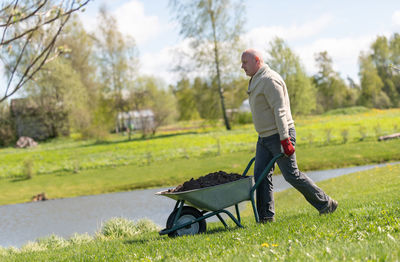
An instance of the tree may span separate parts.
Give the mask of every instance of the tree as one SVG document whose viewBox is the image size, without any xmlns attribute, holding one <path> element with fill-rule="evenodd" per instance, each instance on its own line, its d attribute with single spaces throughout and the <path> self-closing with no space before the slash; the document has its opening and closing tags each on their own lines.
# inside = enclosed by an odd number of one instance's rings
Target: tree
<svg viewBox="0 0 400 262">
<path fill-rule="evenodd" d="M 129 97 L 127 101 L 129 106 L 129 110 L 134 110 L 139 112 L 145 110 L 151 110 L 154 115 L 153 122 L 149 121 L 140 115 L 142 136 L 145 136 L 149 133 L 155 134 L 158 128 L 163 125 L 170 122 L 175 119 L 177 112 L 175 99 L 172 93 L 167 90 L 162 80 L 153 77 L 143 76 L 129 82 Z"/>
<path fill-rule="evenodd" d="M 0 147 L 9 145 L 12 142 L 14 142 L 16 137 L 15 132 L 15 125 L 13 121 L 8 103 L 1 103 L 0 106 Z"/>
<path fill-rule="evenodd" d="M 8 79 L 4 92 L 0 97 L 0 103 L 14 94 L 40 71 L 44 65 L 58 55 L 59 51 L 55 48 L 55 44 L 58 37 L 71 16 L 71 14 L 83 8 L 90 0 L 83 1 L 75 0 L 66 1 L 62 0 L 25 0 L 21 1 L 15 0 L 6 0 L 1 2 L 0 11 L 0 27 L 2 31 L 0 43 L 0 58 L 3 64 L 4 69 Z M 41 41 L 31 41 L 38 38 Z"/>
<path fill-rule="evenodd" d="M 69 134 L 69 128 L 72 127 L 76 130 L 80 130 L 88 122 L 87 105 L 89 97 L 80 79 L 80 75 L 72 68 L 70 62 L 60 57 L 46 64 L 36 76 L 36 81 L 28 83 L 26 87 L 27 96 L 36 107 L 36 115 L 45 126 L 50 137 L 56 137 Z"/>
<path fill-rule="evenodd" d="M 128 83 L 134 79 L 135 73 L 138 63 L 138 54 L 135 42 L 133 38 L 123 36 L 118 28 L 116 19 L 108 13 L 105 6 L 100 9 L 99 28 L 100 34 L 96 36 L 97 46 L 99 50 L 98 55 L 98 59 L 100 80 L 102 84 L 102 92 L 111 103 L 115 118 L 118 113 L 126 111 L 128 107 L 127 101 L 124 97 L 128 89 Z"/>
<path fill-rule="evenodd" d="M 197 110 L 201 118 L 209 120 L 214 121 L 218 119 L 221 113 L 220 112 L 221 108 L 219 106 L 219 100 L 217 96 L 215 96 L 217 86 L 215 82 L 208 83 L 200 78 L 201 77 L 196 77 L 193 83 L 193 87 Z"/>
<path fill-rule="evenodd" d="M 337 72 L 333 69 L 332 60 L 326 51 L 315 54 L 315 59 L 317 66 L 319 70 L 317 74 L 313 76 L 313 80 L 315 85 L 317 89 L 317 112 L 324 112 L 332 109 L 354 105 L 356 97 L 355 90 L 351 90 Z"/>
<path fill-rule="evenodd" d="M 375 67 L 372 60 L 371 56 L 361 53 L 359 60 L 360 66 L 361 88 L 360 96 L 358 102 L 359 104 L 367 107 L 386 108 L 390 106 L 390 99 L 383 90 L 384 85 L 379 75 L 378 71 Z"/>
<path fill-rule="evenodd" d="M 377 71 L 380 78 L 383 83 L 382 91 L 386 93 L 386 94 L 394 105 L 398 104 L 399 100 L 399 94 L 396 89 L 392 76 L 393 76 L 391 68 L 389 66 L 391 63 L 391 55 L 390 44 L 388 40 L 385 36 L 379 36 L 371 46 L 371 60 L 373 64 Z"/>
<path fill-rule="evenodd" d="M 178 120 L 188 120 L 197 119 L 199 118 L 199 114 L 196 108 L 196 104 L 194 88 L 193 89 L 190 83 L 190 82 L 187 78 L 183 78 L 177 83 L 175 87 L 172 88 L 172 91 L 175 96 L 177 101 L 177 105 L 179 113 L 179 117 Z"/>
<path fill-rule="evenodd" d="M 216 83 L 219 96 L 221 111 L 227 131 L 231 129 L 226 110 L 223 85 L 232 73 L 231 66 L 235 64 L 233 61 L 238 61 L 240 55 L 239 50 L 241 49 L 239 37 L 243 30 L 243 22 L 242 15 L 244 7 L 240 1 L 235 2 L 228 0 L 170 0 L 170 4 L 175 15 L 176 20 L 180 23 L 180 34 L 190 40 L 190 46 L 192 50 L 191 58 L 196 61 L 199 68 L 206 69 L 210 75 L 212 80 Z"/>
<path fill-rule="evenodd" d="M 291 110 L 293 114 L 310 114 L 316 107 L 316 92 L 315 87 L 310 79 L 306 74 L 304 69 L 300 62 L 300 58 L 289 48 L 283 40 L 279 38 L 275 38 L 270 44 L 269 50 L 268 52 L 270 57 L 267 62 L 273 70 L 277 71 L 282 77 L 286 84 L 290 98 Z"/>
<path fill-rule="evenodd" d="M 176 102 L 175 98 L 171 91 L 166 88 L 164 83 L 161 79 L 157 79 L 151 78 L 148 85 L 148 90 L 150 98 L 149 108 L 151 109 L 154 115 L 154 122 L 152 126 L 152 134 L 154 135 L 159 127 L 172 122 L 176 119 L 177 115 Z"/>
</svg>

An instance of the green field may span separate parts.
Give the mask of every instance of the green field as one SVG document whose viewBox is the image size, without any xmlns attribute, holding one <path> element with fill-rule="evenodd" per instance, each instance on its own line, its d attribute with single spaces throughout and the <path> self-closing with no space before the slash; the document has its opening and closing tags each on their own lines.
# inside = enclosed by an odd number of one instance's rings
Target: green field
<svg viewBox="0 0 400 262">
<path fill-rule="evenodd" d="M 134 135 L 133 139 L 129 142 L 126 136 L 114 135 L 105 141 L 97 142 L 92 140 L 80 141 L 69 138 L 59 139 L 44 143 L 33 149 L 20 149 L 10 148 L 0 149 L 0 161 L 1 165 L 0 178 L 14 178 L 24 176 L 24 166 L 30 162 L 34 174 L 50 174 L 55 172 L 64 171 L 78 172 L 82 170 L 129 165 L 142 166 L 157 162 L 162 162 L 185 158 L 185 159 L 202 158 L 209 156 L 229 154 L 233 152 L 254 151 L 257 136 L 252 125 L 237 126 L 233 131 L 226 131 L 223 127 L 219 126 L 212 128 L 198 128 L 186 131 L 162 131 L 157 135 L 148 139 L 142 139 L 139 134 Z M 393 109 L 389 110 L 369 110 L 364 112 L 347 115 L 326 115 L 295 118 L 298 141 L 297 147 L 317 147 L 364 141 L 376 141 L 378 136 L 396 132 L 400 132 L 400 109 Z"/>
<path fill-rule="evenodd" d="M 0 191 L 0 204 L 10 204 L 30 201 L 32 196 L 45 191 L 49 198 L 59 198 L 153 187 L 172 186 L 179 184 L 190 178 L 221 170 L 229 172 L 241 172 L 248 162 L 254 155 L 257 136 L 252 125 L 239 126 L 230 131 L 225 131 L 222 126 L 210 127 L 202 127 L 197 123 L 184 123 L 184 130 L 176 131 L 177 126 L 167 127 L 156 136 L 148 139 L 142 139 L 137 133 L 130 142 L 124 135 L 114 135 L 104 142 L 74 140 L 69 137 L 40 144 L 36 149 L 0 148 Z M 300 169 L 304 171 L 334 168 L 400 160 L 400 139 L 378 142 L 377 136 L 397 132 L 396 123 L 400 123 L 400 108 L 390 110 L 371 110 L 349 114 L 337 114 L 298 118 L 296 127 L 298 140 L 296 152 Z M 28 180 L 27 167 L 32 175 Z"/>
<path fill-rule="evenodd" d="M 297 191 L 291 189 L 276 194 L 276 222 L 262 225 L 255 224 L 250 207 L 244 215 L 244 229 L 235 228 L 231 222 L 229 230 L 224 229 L 221 223 L 208 224 L 207 232 L 201 235 L 172 238 L 165 236 L 159 236 L 155 230 L 148 232 L 141 230 L 127 238 L 123 232 L 131 232 L 121 227 L 112 235 L 106 236 L 99 234 L 93 239 L 87 235 L 83 244 L 77 243 L 77 237 L 66 240 L 55 237 L 30 243 L 20 249 L 0 249 L 0 261 L 7 261 L 268 261 L 272 260 L 305 261 L 399 261 L 400 254 L 400 165 L 388 165 L 381 168 L 347 175 L 318 183 L 327 193 L 339 201 L 339 207 L 334 214 L 322 216 L 308 204 Z"/>
</svg>

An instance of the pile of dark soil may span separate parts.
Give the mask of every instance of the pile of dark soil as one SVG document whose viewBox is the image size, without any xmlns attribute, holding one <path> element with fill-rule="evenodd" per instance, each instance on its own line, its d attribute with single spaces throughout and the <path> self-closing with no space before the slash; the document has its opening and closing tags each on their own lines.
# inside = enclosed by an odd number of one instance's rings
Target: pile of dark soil
<svg viewBox="0 0 400 262">
<path fill-rule="evenodd" d="M 176 192 L 180 192 L 197 189 L 223 184 L 241 179 L 246 177 L 244 177 L 235 173 L 231 173 L 229 174 L 223 171 L 219 171 L 214 173 L 210 173 L 204 176 L 202 176 L 197 179 L 190 178 L 192 179 L 190 180 L 185 182 L 181 185 L 178 186 L 174 189 L 170 189 L 167 191 L 171 193 Z"/>
</svg>

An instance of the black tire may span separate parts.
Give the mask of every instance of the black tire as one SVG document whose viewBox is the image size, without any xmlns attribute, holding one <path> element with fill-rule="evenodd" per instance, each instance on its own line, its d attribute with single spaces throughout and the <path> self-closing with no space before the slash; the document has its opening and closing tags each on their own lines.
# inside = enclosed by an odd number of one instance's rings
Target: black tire
<svg viewBox="0 0 400 262">
<path fill-rule="evenodd" d="M 192 235 L 202 233 L 206 231 L 206 223 L 205 219 L 204 219 L 200 221 L 192 224 L 188 226 L 174 231 L 168 234 L 169 237 L 173 237 L 187 235 Z M 177 221 L 177 225 L 181 224 L 191 221 L 189 220 L 194 220 L 204 215 L 201 212 L 195 208 L 188 206 L 184 206 L 182 209 L 180 216 Z M 178 209 L 171 213 L 167 220 L 167 224 L 166 225 L 167 229 L 169 229 L 173 227 L 173 223 L 178 210 Z"/>
</svg>

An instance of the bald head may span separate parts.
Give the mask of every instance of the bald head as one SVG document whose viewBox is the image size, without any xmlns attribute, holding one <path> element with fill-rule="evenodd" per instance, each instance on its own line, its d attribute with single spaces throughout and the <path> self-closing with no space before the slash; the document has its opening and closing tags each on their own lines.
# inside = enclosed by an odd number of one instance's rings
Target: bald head
<svg viewBox="0 0 400 262">
<path fill-rule="evenodd" d="M 255 73 L 256 74 L 259 69 L 263 66 L 264 62 L 262 58 L 262 56 L 260 52 L 254 49 L 246 49 L 242 54 L 241 61 L 242 59 L 242 67 L 248 76 L 252 77 Z"/>
</svg>

